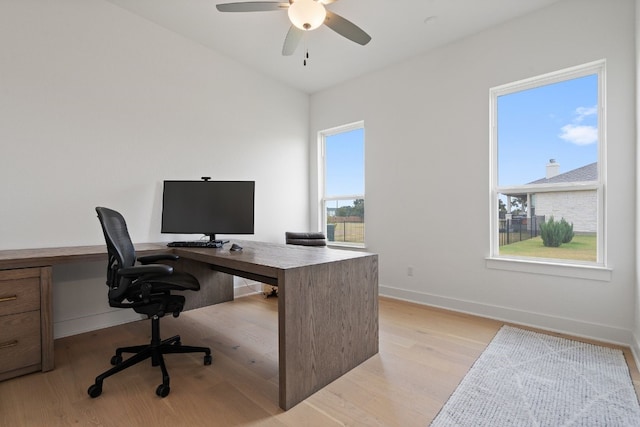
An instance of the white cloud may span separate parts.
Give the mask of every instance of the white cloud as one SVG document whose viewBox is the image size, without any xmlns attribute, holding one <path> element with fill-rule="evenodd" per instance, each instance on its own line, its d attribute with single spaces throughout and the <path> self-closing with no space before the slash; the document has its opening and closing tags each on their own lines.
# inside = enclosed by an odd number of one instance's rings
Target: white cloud
<svg viewBox="0 0 640 427">
<path fill-rule="evenodd" d="M 576 107 L 574 119 L 572 120 L 572 124 L 568 124 L 562 127 L 559 136 L 562 139 L 573 144 L 583 146 L 593 144 L 598 142 L 598 126 L 586 125 L 581 124 L 590 116 L 596 116 L 597 121 L 598 105 L 591 107 Z"/>
<path fill-rule="evenodd" d="M 562 133 L 558 136 L 564 140 L 577 145 L 587 145 L 595 143 L 598 141 L 598 129 L 593 126 L 583 126 L 571 124 L 561 127 Z"/>
<path fill-rule="evenodd" d="M 596 115 L 597 113 L 597 104 L 596 106 L 590 107 L 580 107 L 576 109 L 576 112 L 577 116 L 574 120 L 574 122 L 578 123 L 582 122 L 585 118 L 589 116 Z"/>
</svg>

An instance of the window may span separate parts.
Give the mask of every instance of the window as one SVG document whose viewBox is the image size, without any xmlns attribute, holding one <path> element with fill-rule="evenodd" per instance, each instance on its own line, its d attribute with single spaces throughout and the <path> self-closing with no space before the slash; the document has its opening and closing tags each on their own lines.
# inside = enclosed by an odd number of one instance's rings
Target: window
<svg viewBox="0 0 640 427">
<path fill-rule="evenodd" d="M 320 169 L 324 176 L 318 181 L 322 184 L 320 207 L 320 217 L 330 245 L 338 245 L 363 247 L 365 242 L 364 205 L 365 201 L 364 182 L 364 126 L 362 122 L 348 125 L 320 132 L 321 154 L 323 165 Z"/>
<path fill-rule="evenodd" d="M 491 258 L 585 266 L 604 266 L 604 188 L 605 166 L 604 159 L 605 121 L 603 105 L 605 62 L 599 61 L 569 69 L 494 88 L 490 90 L 491 104 Z"/>
</svg>

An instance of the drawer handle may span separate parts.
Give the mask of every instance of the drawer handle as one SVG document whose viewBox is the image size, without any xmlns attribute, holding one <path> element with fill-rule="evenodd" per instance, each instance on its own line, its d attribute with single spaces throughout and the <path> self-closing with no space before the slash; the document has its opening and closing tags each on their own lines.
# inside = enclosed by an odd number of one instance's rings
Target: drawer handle
<svg viewBox="0 0 640 427">
<path fill-rule="evenodd" d="M 15 346 L 19 343 L 18 342 L 17 340 L 13 340 L 5 343 L 0 343 L 0 350 L 3 349 Z"/>
<path fill-rule="evenodd" d="M 17 295 L 12 295 L 14 296 L 4 297 L 0 297 L 0 303 L 3 302 L 5 302 L 17 300 Z"/>
</svg>

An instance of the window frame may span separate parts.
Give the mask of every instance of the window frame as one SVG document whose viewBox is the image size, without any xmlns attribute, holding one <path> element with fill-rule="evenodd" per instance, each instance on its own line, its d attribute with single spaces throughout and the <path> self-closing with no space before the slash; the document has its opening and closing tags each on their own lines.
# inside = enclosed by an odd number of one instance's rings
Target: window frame
<svg viewBox="0 0 640 427">
<path fill-rule="evenodd" d="M 604 59 L 490 88 L 490 246 L 490 252 L 487 258 L 487 267 L 513 271 L 531 272 L 561 276 L 576 277 L 606 281 L 611 280 L 611 271 L 607 266 L 606 239 L 606 160 L 606 61 Z M 508 186 L 498 186 L 498 98 L 505 95 L 578 78 L 597 74 L 598 87 L 598 180 L 576 184 L 551 184 Z M 532 257 L 519 257 L 499 254 L 499 213 L 498 202 L 499 194 L 513 192 L 514 190 L 525 192 L 549 192 L 591 190 L 596 190 L 597 194 L 597 262 L 588 262 L 566 259 L 555 259 Z"/>
<path fill-rule="evenodd" d="M 359 199 L 365 200 L 365 218 L 363 224 L 365 230 L 363 243 L 349 242 L 329 241 L 327 235 L 327 244 L 330 246 L 361 249 L 366 247 L 366 188 L 362 194 L 326 195 L 326 178 L 327 174 L 326 165 L 326 138 L 335 135 L 348 132 L 359 129 L 363 129 L 363 162 L 364 186 L 366 187 L 366 167 L 365 154 L 366 146 L 365 129 L 364 120 L 359 121 L 323 130 L 318 132 L 319 160 L 319 177 L 318 181 L 319 185 L 319 201 L 318 205 L 319 213 L 319 226 L 322 231 L 327 233 L 327 202 L 346 199 L 354 200 Z"/>
</svg>

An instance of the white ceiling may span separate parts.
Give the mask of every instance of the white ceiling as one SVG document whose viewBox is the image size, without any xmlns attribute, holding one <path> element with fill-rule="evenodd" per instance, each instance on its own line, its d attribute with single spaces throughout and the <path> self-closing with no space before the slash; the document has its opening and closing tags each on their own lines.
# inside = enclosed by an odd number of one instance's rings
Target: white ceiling
<svg viewBox="0 0 640 427">
<path fill-rule="evenodd" d="M 222 13 L 217 11 L 216 4 L 243 0 L 107 0 L 161 26 L 223 54 L 304 92 L 313 93 L 357 76 L 409 58 L 421 53 L 554 3 L 561 0 L 340 0 L 328 5 L 328 9 L 355 23 L 373 37 L 369 44 L 362 46 L 342 37 L 325 26 L 305 34 L 305 38 L 293 56 L 285 57 L 281 55 L 283 42 L 290 25 L 286 11 L 239 13 Z M 305 45 L 309 53 L 307 66 L 302 65 Z"/>
</svg>

